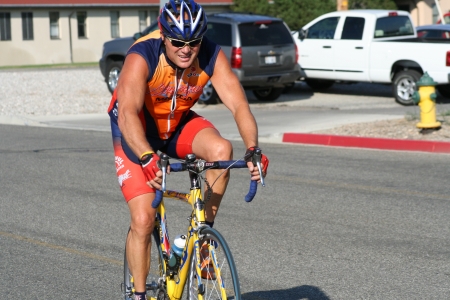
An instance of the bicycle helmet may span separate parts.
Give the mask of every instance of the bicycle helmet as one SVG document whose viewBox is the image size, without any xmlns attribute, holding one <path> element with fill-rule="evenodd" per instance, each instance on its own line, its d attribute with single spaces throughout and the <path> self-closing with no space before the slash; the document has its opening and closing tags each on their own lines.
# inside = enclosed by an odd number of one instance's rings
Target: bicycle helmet
<svg viewBox="0 0 450 300">
<path fill-rule="evenodd" d="M 205 33 L 207 29 L 207 19 L 202 7 L 193 0 L 171 0 L 165 4 L 161 11 L 158 21 L 160 29 L 164 35 L 176 39 L 185 40 L 189 40 L 201 38 Z"/>
</svg>

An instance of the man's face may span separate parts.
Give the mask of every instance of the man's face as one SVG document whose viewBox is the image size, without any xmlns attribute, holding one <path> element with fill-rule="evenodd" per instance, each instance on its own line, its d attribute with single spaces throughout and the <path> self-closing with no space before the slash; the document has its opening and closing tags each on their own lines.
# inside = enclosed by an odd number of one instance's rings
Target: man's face
<svg viewBox="0 0 450 300">
<path fill-rule="evenodd" d="M 201 43 L 195 43 L 194 42 L 195 46 L 190 46 L 186 44 L 180 48 L 171 43 L 180 44 L 179 40 L 175 40 L 161 35 L 161 37 L 166 48 L 166 53 L 169 59 L 179 67 L 183 69 L 190 67 L 193 62 L 198 55 L 200 48 Z M 190 42 L 189 40 L 185 42 Z"/>
</svg>

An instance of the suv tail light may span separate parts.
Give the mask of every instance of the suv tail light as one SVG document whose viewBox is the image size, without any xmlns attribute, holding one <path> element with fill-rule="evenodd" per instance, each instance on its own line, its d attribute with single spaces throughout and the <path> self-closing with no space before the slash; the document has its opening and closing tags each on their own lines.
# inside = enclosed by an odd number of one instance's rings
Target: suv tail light
<svg viewBox="0 0 450 300">
<path fill-rule="evenodd" d="M 239 47 L 234 47 L 232 48 L 231 57 L 231 67 L 233 68 L 240 69 L 242 66 L 242 49 Z"/>
<path fill-rule="evenodd" d="M 257 21 L 252 24 L 258 25 L 265 24 L 271 24 L 272 22 L 272 20 L 260 20 L 262 21 Z"/>
<path fill-rule="evenodd" d="M 450 51 L 447 51 L 446 58 L 446 66 L 448 66 L 449 68 L 450 64 Z"/>
<path fill-rule="evenodd" d="M 295 44 L 295 62 L 298 62 L 299 54 L 298 48 L 296 42 Z"/>
<path fill-rule="evenodd" d="M 388 15 L 390 17 L 398 16 L 398 13 L 396 12 L 389 12 Z"/>
</svg>

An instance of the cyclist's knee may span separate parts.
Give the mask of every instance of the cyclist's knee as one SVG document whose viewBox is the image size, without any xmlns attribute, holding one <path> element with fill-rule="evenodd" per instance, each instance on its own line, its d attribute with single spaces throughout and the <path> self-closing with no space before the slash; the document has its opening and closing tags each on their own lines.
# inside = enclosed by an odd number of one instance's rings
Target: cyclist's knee
<svg viewBox="0 0 450 300">
<path fill-rule="evenodd" d="M 233 153 L 233 148 L 231 142 L 225 139 L 221 139 L 208 146 L 207 160 L 211 161 L 220 160 L 228 160 L 232 159 Z"/>
<path fill-rule="evenodd" d="M 154 226 L 155 216 L 149 213 L 142 211 L 143 212 L 139 212 L 133 213 L 135 214 L 131 216 L 131 230 L 133 231 L 139 235 L 144 236 L 150 235 L 152 233 Z"/>
</svg>

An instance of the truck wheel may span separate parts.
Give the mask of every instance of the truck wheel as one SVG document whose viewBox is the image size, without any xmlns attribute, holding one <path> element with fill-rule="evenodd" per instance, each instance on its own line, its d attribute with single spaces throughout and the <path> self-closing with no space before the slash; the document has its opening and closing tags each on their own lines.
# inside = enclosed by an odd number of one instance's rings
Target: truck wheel
<svg viewBox="0 0 450 300">
<path fill-rule="evenodd" d="M 262 89 L 257 89 L 253 90 L 253 93 L 258 100 L 265 101 L 274 101 L 279 98 L 279 97 L 282 93 L 284 89 L 285 88 L 266 88 Z"/>
<path fill-rule="evenodd" d="M 305 79 L 305 81 L 309 87 L 310 87 L 314 90 L 324 90 L 330 88 L 334 83 L 335 82 L 331 80 L 319 79 Z"/>
<path fill-rule="evenodd" d="M 444 97 L 450 99 L 450 84 L 445 84 L 447 85 L 440 85 L 436 86 L 437 91 Z"/>
<path fill-rule="evenodd" d="M 216 92 L 211 82 L 212 81 L 208 81 L 206 85 L 203 87 L 203 91 L 197 103 L 202 104 L 216 104 L 221 103 L 221 101 Z"/>
<path fill-rule="evenodd" d="M 117 85 L 118 79 L 119 79 L 119 75 L 123 66 L 123 62 L 121 61 L 111 61 L 107 66 L 106 73 L 107 75 L 106 82 L 108 89 L 111 93 L 112 94 Z"/>
<path fill-rule="evenodd" d="M 409 106 L 414 104 L 412 97 L 414 93 L 417 89 L 416 86 L 416 82 L 420 79 L 421 75 L 420 73 L 414 70 L 404 70 L 406 71 L 401 71 L 396 74 L 394 78 L 393 85 L 393 95 L 396 102 L 400 104 L 405 106 Z"/>
</svg>

